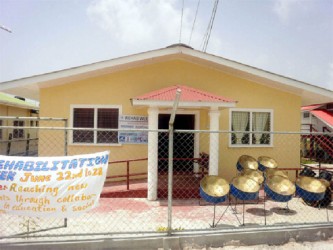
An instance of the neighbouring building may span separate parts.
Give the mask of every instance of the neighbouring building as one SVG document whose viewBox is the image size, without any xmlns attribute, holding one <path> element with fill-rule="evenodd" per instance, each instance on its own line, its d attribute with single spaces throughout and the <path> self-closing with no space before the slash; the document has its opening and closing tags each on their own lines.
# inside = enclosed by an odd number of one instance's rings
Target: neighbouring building
<svg viewBox="0 0 333 250">
<path fill-rule="evenodd" d="M 333 142 L 332 137 L 327 136 L 324 134 L 316 134 L 319 133 L 329 133 L 333 132 L 333 102 L 328 103 L 316 104 L 301 107 L 301 131 L 305 133 L 311 133 L 308 135 L 303 135 L 302 151 L 303 157 L 315 160 L 321 162 L 327 162 L 333 160 Z"/>
<path fill-rule="evenodd" d="M 38 105 L 32 102 L 28 102 L 22 97 L 16 96 L 12 96 L 4 93 L 0 93 L 0 117 L 13 117 L 9 119 L 0 119 L 0 126 L 13 126 L 18 128 L 2 128 L 0 131 L 0 154 L 20 155 L 24 155 L 28 152 L 26 152 L 28 140 L 36 140 L 32 143 L 37 144 L 37 130 L 31 130 L 29 131 L 19 128 L 27 126 L 30 127 L 37 127 L 36 121 L 32 121 L 19 119 L 19 117 L 34 117 L 38 116 L 38 112 L 39 108 Z"/>
</svg>

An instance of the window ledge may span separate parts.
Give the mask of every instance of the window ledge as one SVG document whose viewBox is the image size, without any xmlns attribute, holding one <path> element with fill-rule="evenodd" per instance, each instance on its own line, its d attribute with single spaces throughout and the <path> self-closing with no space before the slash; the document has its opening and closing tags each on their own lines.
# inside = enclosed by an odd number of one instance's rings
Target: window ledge
<svg viewBox="0 0 333 250">
<path fill-rule="evenodd" d="M 229 148 L 272 148 L 275 146 L 273 145 L 236 145 L 232 144 L 231 146 L 229 143 Z"/>
<path fill-rule="evenodd" d="M 116 143 L 110 144 L 100 143 L 102 144 L 86 143 L 70 143 L 67 145 L 72 146 L 86 146 L 91 147 L 95 146 L 93 147 L 103 146 L 101 147 L 105 146 L 103 147 L 108 146 L 113 146 L 111 147 L 115 146 L 117 147 L 119 146 L 123 146 L 123 144 Z"/>
</svg>

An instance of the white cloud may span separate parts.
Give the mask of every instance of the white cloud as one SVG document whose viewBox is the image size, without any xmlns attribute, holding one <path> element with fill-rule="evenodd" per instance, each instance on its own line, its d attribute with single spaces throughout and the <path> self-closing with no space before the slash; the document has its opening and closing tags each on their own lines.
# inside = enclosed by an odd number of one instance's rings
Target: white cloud
<svg viewBox="0 0 333 250">
<path fill-rule="evenodd" d="M 289 20 L 291 16 L 294 9 L 299 1 L 297 0 L 276 0 L 273 7 L 273 11 L 277 14 L 278 17 L 282 22 L 287 23 Z"/>
<path fill-rule="evenodd" d="M 90 4 L 87 9 L 87 13 L 90 19 L 97 25 L 109 33 L 113 45 L 122 49 L 127 48 L 127 53 L 131 53 L 134 51 L 143 51 L 157 48 L 161 48 L 179 42 L 181 17 L 181 6 L 179 1 L 173 0 L 96 0 Z M 188 44 L 194 18 L 194 10 L 185 5 L 183 16 L 181 40 L 182 43 Z M 195 28 L 192 37 L 191 46 L 197 49 L 201 49 L 200 47 L 206 27 L 202 24 L 202 20 L 197 19 Z M 209 47 L 213 48 L 214 52 L 219 46 L 219 40 L 212 34 Z"/>
<path fill-rule="evenodd" d="M 169 45 L 179 41 L 181 10 L 176 9 L 174 0 L 162 0 L 164 1 L 154 0 L 97 0 L 90 4 L 87 10 L 88 15 L 91 19 L 94 22 L 109 33 L 116 44 L 122 44 L 123 46 L 130 46 L 135 48 L 148 49 Z M 185 10 L 183 21 L 183 33 L 187 33 L 189 23 L 188 22 L 187 13 Z"/>
</svg>

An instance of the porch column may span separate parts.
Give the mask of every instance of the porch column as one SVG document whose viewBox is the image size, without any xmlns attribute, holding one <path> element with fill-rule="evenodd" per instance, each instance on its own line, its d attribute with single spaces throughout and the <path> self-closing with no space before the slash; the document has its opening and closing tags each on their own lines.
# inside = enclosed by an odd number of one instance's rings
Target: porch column
<svg viewBox="0 0 333 250">
<path fill-rule="evenodd" d="M 210 133 L 210 139 L 209 160 L 209 175 L 218 175 L 218 170 L 219 164 L 218 166 L 219 160 L 219 134 L 217 133 Z M 209 112 L 210 122 L 210 131 L 218 131 L 219 129 L 219 121 L 220 111 L 216 108 L 212 108 Z"/>
<path fill-rule="evenodd" d="M 148 192 L 147 193 L 147 199 L 150 200 L 156 200 L 157 198 L 158 176 L 158 133 L 156 132 L 148 132 L 148 166 L 147 183 L 148 187 L 147 188 Z M 151 130 L 157 130 L 158 128 L 158 113 L 159 109 L 156 107 L 151 107 L 149 108 L 148 109 L 148 129 Z"/>
</svg>

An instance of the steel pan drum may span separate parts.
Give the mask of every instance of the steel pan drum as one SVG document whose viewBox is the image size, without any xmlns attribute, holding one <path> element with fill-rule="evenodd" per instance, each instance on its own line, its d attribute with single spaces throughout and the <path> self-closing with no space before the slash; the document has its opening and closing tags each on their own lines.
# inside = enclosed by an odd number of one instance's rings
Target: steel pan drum
<svg viewBox="0 0 333 250">
<path fill-rule="evenodd" d="M 264 181 L 264 177 L 262 172 L 257 170 L 248 169 L 244 169 L 242 172 L 242 175 L 246 176 L 254 180 L 260 184 L 261 185 Z"/>
<path fill-rule="evenodd" d="M 224 179 L 217 176 L 205 176 L 200 182 L 200 195 L 205 201 L 216 204 L 217 203 L 225 201 L 230 189 L 229 183 L 225 180 Z"/>
<path fill-rule="evenodd" d="M 309 167 L 304 167 L 300 172 L 299 176 L 304 176 L 313 177 L 317 174 Z"/>
<path fill-rule="evenodd" d="M 273 158 L 265 156 L 260 156 L 258 159 L 258 161 L 259 167 L 258 167 L 260 171 L 265 171 L 267 169 L 273 169 L 277 168 L 278 164 L 277 163 Z"/>
<path fill-rule="evenodd" d="M 326 189 L 327 188 L 322 181 L 319 180 L 313 177 L 304 176 L 300 176 L 296 181 L 296 193 L 305 200 L 310 201 L 318 201 L 324 198 Z"/>
<path fill-rule="evenodd" d="M 239 157 L 238 161 L 236 167 L 237 165 L 237 170 L 240 172 L 245 169 L 249 169 L 256 170 L 258 169 L 258 163 L 256 159 L 248 155 L 243 155 Z"/>
<path fill-rule="evenodd" d="M 264 189 L 267 195 L 273 200 L 281 202 L 288 202 L 292 197 L 296 190 L 295 184 L 293 183 L 288 179 L 282 176 L 276 175 L 274 175 L 267 178 L 265 183 L 264 185 Z"/>
<path fill-rule="evenodd" d="M 322 183 L 326 188 L 330 187 L 330 182 L 324 179 L 319 179 L 320 183 L 321 181 Z"/>
<path fill-rule="evenodd" d="M 333 177 L 333 173 L 326 171 L 321 171 L 319 174 L 319 178 L 322 179 L 327 180 L 325 181 L 331 182 Z"/>
<path fill-rule="evenodd" d="M 252 200 L 257 198 L 259 194 L 260 184 L 254 180 L 245 175 L 241 175 L 239 176 L 234 178 L 230 186 L 230 193 L 235 197 L 241 200 Z"/>
<path fill-rule="evenodd" d="M 285 171 L 280 170 L 276 169 L 266 169 L 265 174 L 267 178 L 268 176 L 268 178 L 272 176 L 280 176 L 288 179 L 289 177 L 287 172 Z"/>
</svg>

